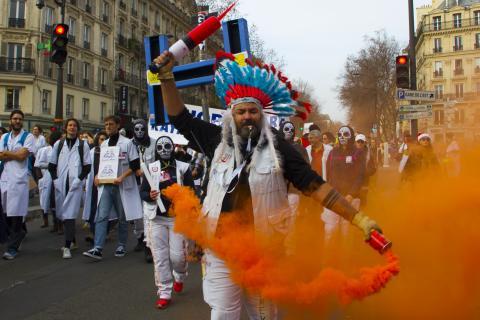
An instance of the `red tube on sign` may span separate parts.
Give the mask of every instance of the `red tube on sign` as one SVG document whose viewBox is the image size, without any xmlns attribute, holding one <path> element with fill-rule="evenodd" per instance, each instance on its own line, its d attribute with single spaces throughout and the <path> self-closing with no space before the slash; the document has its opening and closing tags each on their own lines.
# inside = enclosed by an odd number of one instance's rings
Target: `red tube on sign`
<svg viewBox="0 0 480 320">
<path fill-rule="evenodd" d="M 370 246 L 381 254 L 385 253 L 387 250 L 391 248 L 392 244 L 392 242 L 384 237 L 383 234 L 382 234 L 375 230 L 373 230 L 370 235 L 370 239 L 366 241 Z"/>
</svg>

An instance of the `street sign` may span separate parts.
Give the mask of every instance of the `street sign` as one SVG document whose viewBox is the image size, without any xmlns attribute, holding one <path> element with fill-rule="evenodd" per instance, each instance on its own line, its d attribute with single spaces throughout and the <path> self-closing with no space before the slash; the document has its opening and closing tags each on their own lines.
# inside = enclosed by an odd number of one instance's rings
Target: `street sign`
<svg viewBox="0 0 480 320">
<path fill-rule="evenodd" d="M 404 113 L 398 114 L 398 120 L 401 121 L 408 120 L 425 118 L 429 118 L 433 116 L 433 112 L 431 109 L 430 111 L 420 112 L 408 113 Z"/>
<path fill-rule="evenodd" d="M 435 101 L 435 92 L 433 91 L 418 91 L 402 89 L 397 88 L 396 95 L 397 100 L 409 100 L 430 101 Z"/>
<path fill-rule="evenodd" d="M 432 110 L 432 105 L 403 105 L 398 107 L 398 112 L 417 112 L 428 111 Z"/>
</svg>

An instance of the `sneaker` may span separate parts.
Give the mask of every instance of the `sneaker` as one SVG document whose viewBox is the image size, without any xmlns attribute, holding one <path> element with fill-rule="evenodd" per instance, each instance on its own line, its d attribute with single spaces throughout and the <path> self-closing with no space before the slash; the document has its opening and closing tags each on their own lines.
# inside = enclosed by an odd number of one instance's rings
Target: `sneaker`
<svg viewBox="0 0 480 320">
<path fill-rule="evenodd" d="M 64 249 L 63 247 L 63 253 L 62 258 L 65 259 L 71 259 L 72 257 L 70 250 L 70 249 L 65 247 Z"/>
<path fill-rule="evenodd" d="M 15 259 L 16 255 L 17 255 L 17 251 L 14 249 L 8 249 L 3 255 L 3 259 L 7 260 L 11 260 Z"/>
<path fill-rule="evenodd" d="M 118 246 L 118 247 L 115 252 L 115 257 L 124 257 L 126 253 L 126 251 L 124 247 L 125 246 Z"/>
<path fill-rule="evenodd" d="M 156 301 L 156 308 L 160 309 L 164 309 L 169 305 L 171 300 L 170 299 L 166 299 L 160 298 Z"/>
<path fill-rule="evenodd" d="M 92 258 L 98 260 L 102 260 L 102 254 L 101 250 L 97 249 L 98 248 L 94 248 L 88 251 L 84 252 L 83 253 L 84 256 Z"/>
<path fill-rule="evenodd" d="M 173 288 L 174 292 L 179 293 L 183 291 L 183 283 L 179 282 L 176 282 L 176 280 L 173 284 Z"/>
</svg>

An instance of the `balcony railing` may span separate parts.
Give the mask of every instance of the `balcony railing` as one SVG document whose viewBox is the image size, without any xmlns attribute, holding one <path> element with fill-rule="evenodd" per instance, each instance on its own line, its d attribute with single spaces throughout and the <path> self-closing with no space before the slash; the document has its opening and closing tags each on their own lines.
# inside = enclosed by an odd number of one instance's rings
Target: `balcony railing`
<svg viewBox="0 0 480 320">
<path fill-rule="evenodd" d="M 45 24 L 45 33 L 50 34 L 53 32 L 53 25 L 51 25 Z"/>
<path fill-rule="evenodd" d="M 101 51 L 101 55 L 105 57 L 107 57 L 108 53 L 107 49 L 102 48 Z"/>
<path fill-rule="evenodd" d="M 77 0 L 70 0 L 70 4 L 74 6 L 78 5 L 77 4 Z"/>
<path fill-rule="evenodd" d="M 25 19 L 21 18 L 9 18 L 8 26 L 10 27 L 23 28 L 25 27 Z"/>
<path fill-rule="evenodd" d="M 76 38 L 74 35 L 70 35 L 69 33 L 68 38 L 69 45 L 70 44 L 75 44 Z"/>
<path fill-rule="evenodd" d="M 84 41 L 84 43 L 83 47 L 86 49 L 90 49 L 90 42 Z"/>
<path fill-rule="evenodd" d="M 140 78 L 136 75 L 131 74 L 133 73 L 129 73 L 122 69 L 118 68 L 115 71 L 115 75 L 114 80 L 118 81 L 122 81 L 137 87 L 140 85 Z"/>
<path fill-rule="evenodd" d="M 133 7 L 131 10 L 131 15 L 135 17 L 136 17 L 138 13 L 137 10 L 136 11 Z"/>
<path fill-rule="evenodd" d="M 33 74 L 35 73 L 34 66 L 34 60 L 29 58 L 16 58 L 0 57 L 0 72 L 22 73 L 29 74 Z"/>
<path fill-rule="evenodd" d="M 122 35 L 119 34 L 118 37 L 118 43 L 119 45 L 124 47 L 127 48 L 128 44 L 127 38 Z"/>
<path fill-rule="evenodd" d="M 433 53 L 441 53 L 442 51 L 442 47 L 434 47 L 433 49 Z"/>
<path fill-rule="evenodd" d="M 101 84 L 100 87 L 100 91 L 106 93 L 107 92 L 107 88 L 106 84 Z"/>
<path fill-rule="evenodd" d="M 133 50 L 136 51 L 141 49 L 141 43 L 137 39 L 131 38 L 128 41 L 128 48 Z"/>
<path fill-rule="evenodd" d="M 434 75 L 435 78 L 439 77 L 443 77 L 443 70 L 442 69 L 434 71 L 433 75 Z"/>
<path fill-rule="evenodd" d="M 447 21 L 443 21 L 440 23 L 422 23 L 418 29 L 416 33 L 418 38 L 425 32 L 433 32 L 446 30 L 453 29 L 463 28 L 476 26 L 480 25 L 480 19 L 476 18 L 465 18 L 458 21 L 453 20 Z"/>
<path fill-rule="evenodd" d="M 453 47 L 453 51 L 459 51 L 463 50 L 463 45 L 454 45 Z"/>
<path fill-rule="evenodd" d="M 89 79 L 85 79 L 85 77 L 82 82 L 83 82 L 82 85 L 83 83 L 83 87 L 88 88 L 89 88 Z"/>
<path fill-rule="evenodd" d="M 148 17 L 144 16 L 142 16 L 142 22 L 146 24 L 148 24 Z"/>
<path fill-rule="evenodd" d="M 72 74 L 67 74 L 66 81 L 69 83 L 73 84 L 74 82 L 74 75 Z"/>
<path fill-rule="evenodd" d="M 108 23 L 109 19 L 108 20 L 108 15 L 104 14 L 102 16 L 102 20 L 103 22 Z"/>
<path fill-rule="evenodd" d="M 86 12 L 91 14 L 92 12 L 92 7 L 90 5 L 86 4 L 85 6 L 85 10 Z"/>
<path fill-rule="evenodd" d="M 121 1 L 119 3 L 119 8 L 123 10 L 126 10 L 126 6 L 125 2 Z"/>
<path fill-rule="evenodd" d="M 21 106 L 17 104 L 7 104 L 9 103 L 5 104 L 5 111 L 21 110 Z"/>
<path fill-rule="evenodd" d="M 461 68 L 457 68 L 459 69 L 454 69 L 454 75 L 462 75 L 464 74 L 464 70 Z"/>
</svg>

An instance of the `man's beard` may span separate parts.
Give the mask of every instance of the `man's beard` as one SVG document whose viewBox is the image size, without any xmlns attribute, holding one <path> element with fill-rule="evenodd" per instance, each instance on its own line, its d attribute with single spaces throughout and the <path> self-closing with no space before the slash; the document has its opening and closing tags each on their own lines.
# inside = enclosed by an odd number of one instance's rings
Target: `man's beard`
<svg viewBox="0 0 480 320">
<path fill-rule="evenodd" d="M 241 126 L 238 131 L 238 134 L 242 139 L 246 141 L 250 138 L 256 141 L 260 134 L 261 130 L 255 122 L 251 120 L 247 120 L 241 124 Z"/>
<path fill-rule="evenodd" d="M 16 132 L 17 132 L 21 131 L 22 127 L 21 125 L 16 125 L 18 126 L 12 125 L 11 126 L 12 130 Z"/>
</svg>

